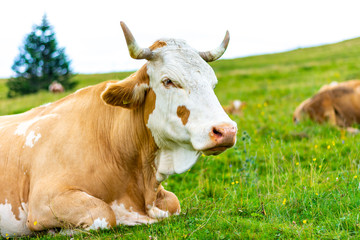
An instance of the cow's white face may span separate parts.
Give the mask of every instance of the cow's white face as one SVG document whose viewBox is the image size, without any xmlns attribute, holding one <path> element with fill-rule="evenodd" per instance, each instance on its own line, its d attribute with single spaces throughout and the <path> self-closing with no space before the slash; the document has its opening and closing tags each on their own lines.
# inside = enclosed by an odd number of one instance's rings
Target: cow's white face
<svg viewBox="0 0 360 240">
<path fill-rule="evenodd" d="M 196 50 L 193 49 L 183 41 L 179 40 L 168 39 L 165 46 L 157 49 L 153 51 L 154 57 L 148 64 L 148 74 L 150 78 L 150 86 L 156 94 L 156 103 L 155 108 L 148 120 L 148 126 L 152 133 L 159 147 L 170 148 L 175 145 L 196 151 L 204 151 L 209 154 L 221 152 L 219 151 L 205 151 L 214 146 L 214 142 L 211 137 L 212 129 L 217 126 L 225 125 L 236 130 L 236 123 L 227 116 L 214 93 L 213 89 L 217 83 L 217 79 L 213 70 L 199 55 Z M 228 147 L 233 145 L 229 143 Z"/>
<path fill-rule="evenodd" d="M 188 46 L 184 41 L 171 39 L 163 40 L 167 45 L 153 51 L 154 55 L 147 65 L 147 71 L 150 78 L 150 87 L 155 92 L 156 96 L 155 108 L 149 117 L 147 125 L 151 131 L 158 147 L 163 151 L 160 155 L 158 164 L 165 175 L 184 172 L 188 169 L 196 162 L 198 155 L 202 152 L 206 154 L 218 154 L 234 144 L 236 136 L 236 123 L 230 119 L 224 111 L 217 98 L 213 90 L 217 83 L 217 79 L 213 70 L 199 55 L 197 51 Z M 227 138 L 224 142 L 219 138 Z M 224 135 L 219 137 L 216 135 Z"/>
<path fill-rule="evenodd" d="M 124 24 L 122 24 L 131 57 L 139 59 L 144 58 L 149 60 L 146 66 L 146 74 L 139 72 L 128 79 L 120 82 L 109 84 L 102 95 L 103 100 L 109 104 L 130 108 L 133 108 L 144 102 L 146 92 L 150 89 L 156 94 L 155 107 L 145 123 L 150 130 L 159 149 L 155 161 L 157 168 L 157 177 L 160 181 L 169 174 L 185 172 L 194 164 L 201 153 L 208 155 L 217 155 L 235 144 L 237 128 L 236 123 L 227 116 L 219 102 L 213 90 L 218 81 L 214 72 L 204 59 L 211 61 L 215 60 L 222 55 L 226 48 L 228 40 L 228 33 L 223 42 L 226 47 L 221 47 L 212 52 L 200 53 L 188 45 L 182 40 L 169 39 L 159 40 L 156 48 L 139 49 L 132 35 Z M 131 93 L 126 93 L 129 89 L 133 89 Z M 140 76 L 147 75 L 141 78 Z"/>
</svg>

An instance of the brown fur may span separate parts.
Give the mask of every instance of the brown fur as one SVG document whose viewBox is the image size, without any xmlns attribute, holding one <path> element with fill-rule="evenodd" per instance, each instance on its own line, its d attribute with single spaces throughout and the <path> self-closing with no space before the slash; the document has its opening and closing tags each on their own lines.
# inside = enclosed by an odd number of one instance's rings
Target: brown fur
<svg viewBox="0 0 360 240">
<path fill-rule="evenodd" d="M 148 48 L 152 51 L 158 48 L 159 48 L 163 47 L 167 45 L 166 42 L 162 41 L 158 41 L 160 40 L 157 41 L 152 45 Z"/>
<path fill-rule="evenodd" d="M 146 206 L 155 202 L 160 208 L 164 207 L 163 201 L 167 201 L 166 207 L 173 213 L 180 209 L 176 196 L 164 190 L 156 180 L 154 159 L 157 147 L 149 130 L 146 126 L 148 118 L 155 106 L 155 94 L 149 87 L 141 94 L 134 95 L 134 88 L 140 84 L 148 84 L 149 79 L 145 67 L 121 82 L 105 82 L 82 90 L 45 107 L 38 107 L 23 114 L 0 118 L 0 122 L 9 125 L 0 130 L 1 137 L 0 165 L 1 175 L 0 202 L 4 203 L 6 199 L 12 206 L 15 216 L 19 216 L 18 207 L 23 203 L 28 203 L 28 228 L 34 232 L 50 228 L 66 226 L 89 227 L 97 217 L 105 218 L 111 226 L 115 226 L 115 216 L 109 204 L 115 201 L 122 203 L 140 214 L 147 215 Z M 41 138 L 35 143 L 33 148 L 24 145 L 26 136 L 19 136 L 14 134 L 18 125 L 35 117 L 43 116 L 56 113 L 58 117 L 48 117 L 33 123 L 27 131 L 26 135 L 32 130 L 41 133 Z M 123 100 L 129 101 L 124 105 Z"/>
<path fill-rule="evenodd" d="M 304 101 L 294 112 L 294 121 L 299 121 L 302 117 L 302 115 L 308 115 L 313 120 L 320 123 L 327 121 L 333 125 L 336 125 L 342 127 L 349 127 L 355 123 L 360 123 L 360 80 L 351 80 L 353 81 L 344 82 L 334 86 L 327 85 L 321 88 L 319 92 L 311 98 Z"/>
<path fill-rule="evenodd" d="M 188 121 L 189 115 L 190 117 L 190 111 L 185 107 L 187 106 L 178 106 L 177 111 L 177 115 L 181 120 L 184 126 L 185 125 L 186 125 Z"/>
<path fill-rule="evenodd" d="M 103 100 L 110 105 L 119 106 L 127 108 L 135 108 L 141 105 L 145 98 L 145 92 L 140 92 L 142 93 L 135 94 L 136 88 L 143 84 L 149 85 L 149 78 L 146 71 L 146 64 L 141 69 L 136 72 L 126 79 L 122 81 L 108 83 L 107 88 L 101 95 Z M 139 80 L 133 80 L 137 78 Z M 138 90 L 141 91 L 143 90 Z"/>
</svg>

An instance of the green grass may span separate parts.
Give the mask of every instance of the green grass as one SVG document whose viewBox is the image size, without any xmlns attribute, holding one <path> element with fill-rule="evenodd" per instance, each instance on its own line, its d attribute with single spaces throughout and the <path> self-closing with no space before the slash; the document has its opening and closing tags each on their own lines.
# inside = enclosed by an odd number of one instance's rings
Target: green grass
<svg viewBox="0 0 360 240">
<path fill-rule="evenodd" d="M 307 120 L 298 125 L 292 124 L 292 114 L 297 105 L 306 98 L 310 97 L 324 84 L 332 82 L 360 78 L 360 38 L 340 43 L 282 53 L 219 61 L 211 64 L 219 79 L 216 93 L 221 103 L 225 104 L 234 99 L 240 99 L 247 102 L 243 117 L 234 117 L 239 126 L 238 140 L 235 147 L 218 156 L 200 158 L 199 162 L 189 171 L 180 175 L 171 176 L 163 184 L 166 189 L 175 193 L 181 202 L 182 213 L 156 224 L 131 227 L 119 226 L 114 229 L 80 234 L 74 237 L 78 239 L 111 239 L 115 238 L 136 239 L 337 239 L 359 239 L 360 216 L 360 136 L 354 136 L 325 124 L 319 125 Z M 6 99 L 5 80 L 0 82 L 0 114 L 18 113 L 69 94 L 53 95 L 45 92 L 16 99 Z M 80 87 L 110 79 L 122 79 L 130 73 L 112 73 L 114 74 L 76 75 Z M 52 239 L 48 234 L 37 238 Z"/>
</svg>

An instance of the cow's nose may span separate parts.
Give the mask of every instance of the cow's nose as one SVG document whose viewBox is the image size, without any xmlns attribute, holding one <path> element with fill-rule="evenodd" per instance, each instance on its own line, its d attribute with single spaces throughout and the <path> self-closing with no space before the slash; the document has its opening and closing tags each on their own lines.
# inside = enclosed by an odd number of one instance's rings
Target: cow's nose
<svg viewBox="0 0 360 240">
<path fill-rule="evenodd" d="M 236 137 L 237 129 L 233 125 L 227 124 L 223 124 L 215 126 L 212 127 L 212 131 L 210 132 L 210 136 L 212 140 L 216 145 L 214 146 L 225 146 L 230 147 L 234 145 Z"/>
<path fill-rule="evenodd" d="M 207 155 L 215 155 L 219 154 L 224 151 L 228 148 L 232 147 L 235 143 L 237 130 L 236 126 L 229 124 L 220 124 L 222 125 L 217 125 L 212 127 L 210 132 L 209 135 L 212 142 L 207 148 L 202 151 Z"/>
</svg>

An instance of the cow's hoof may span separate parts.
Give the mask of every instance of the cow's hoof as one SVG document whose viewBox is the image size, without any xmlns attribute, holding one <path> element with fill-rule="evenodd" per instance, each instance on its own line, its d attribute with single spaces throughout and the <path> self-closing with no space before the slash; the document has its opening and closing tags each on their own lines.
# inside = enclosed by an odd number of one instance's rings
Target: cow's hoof
<svg viewBox="0 0 360 240">
<path fill-rule="evenodd" d="M 152 207 L 148 207 L 148 211 L 147 212 L 148 214 L 151 218 L 160 219 L 166 218 L 170 216 L 170 213 L 168 211 L 164 211 L 155 206 L 150 206 Z"/>
<path fill-rule="evenodd" d="M 349 133 L 354 134 L 359 134 L 360 132 L 360 130 L 356 128 L 348 127 L 347 130 Z"/>
</svg>

